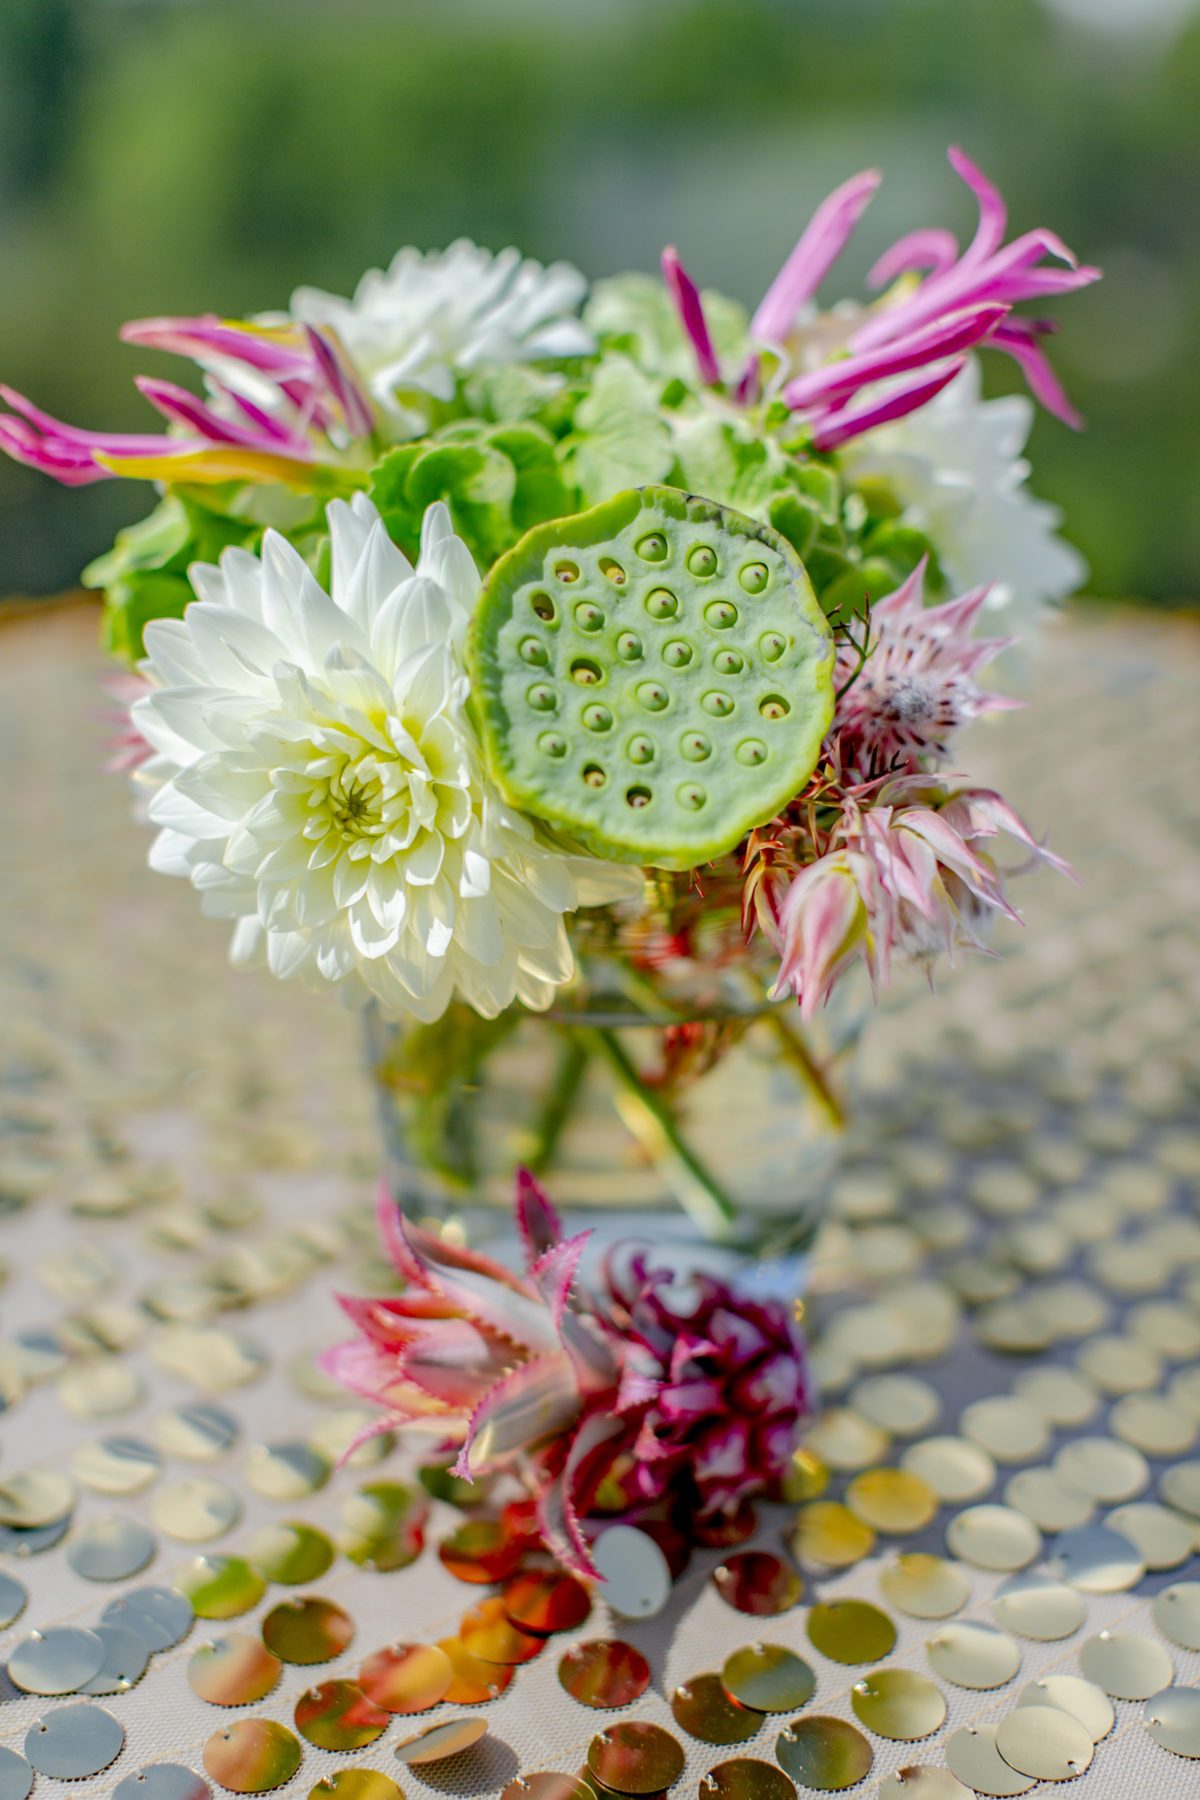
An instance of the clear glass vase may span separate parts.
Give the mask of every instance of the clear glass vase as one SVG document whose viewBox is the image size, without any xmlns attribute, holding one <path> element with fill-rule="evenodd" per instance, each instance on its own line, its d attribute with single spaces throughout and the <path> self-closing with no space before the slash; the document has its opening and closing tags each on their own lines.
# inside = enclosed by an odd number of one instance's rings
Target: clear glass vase
<svg viewBox="0 0 1200 1800">
<path fill-rule="evenodd" d="M 407 1214 L 464 1230 L 472 1244 L 504 1245 L 509 1233 L 514 1170 L 522 1164 L 537 1174 L 572 1228 L 592 1227 L 600 1244 L 635 1232 L 692 1254 L 705 1246 L 758 1255 L 802 1253 L 821 1222 L 843 1130 L 848 1069 L 866 1008 L 844 985 L 816 1029 L 801 1028 L 796 1004 L 731 992 L 706 995 L 704 1006 L 660 1005 L 654 989 L 633 1006 L 599 982 L 571 988 L 562 1004 L 542 1015 L 516 1008 L 492 1022 L 458 1007 L 433 1026 L 398 1025 L 368 1014 L 368 1058 L 379 1101 L 387 1176 L 398 1204 Z"/>
</svg>

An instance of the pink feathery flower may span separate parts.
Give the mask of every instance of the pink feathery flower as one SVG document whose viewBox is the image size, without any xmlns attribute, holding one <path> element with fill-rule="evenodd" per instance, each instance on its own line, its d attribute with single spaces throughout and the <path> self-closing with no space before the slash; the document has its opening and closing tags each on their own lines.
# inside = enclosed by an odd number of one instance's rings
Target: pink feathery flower
<svg viewBox="0 0 1200 1800">
<path fill-rule="evenodd" d="M 383 1242 L 408 1287 L 397 1298 L 341 1300 L 360 1335 L 326 1354 L 325 1366 L 339 1381 L 382 1408 L 375 1430 L 415 1424 L 460 1447 L 455 1471 L 468 1477 L 503 1468 L 520 1475 L 536 1497 L 538 1528 L 551 1550 L 576 1573 L 594 1574 L 585 1522 L 601 1489 L 625 1494 L 629 1516 L 664 1503 L 699 1517 L 730 1512 L 750 1496 L 770 1490 L 785 1470 L 810 1400 L 802 1341 L 784 1306 L 749 1301 L 722 1282 L 703 1277 L 682 1300 L 672 1293 L 673 1274 L 634 1254 L 620 1271 L 610 1262 L 601 1289 L 593 1295 L 576 1281 L 587 1232 L 565 1240 L 557 1217 L 535 1180 L 522 1170 L 517 1177 L 516 1212 L 528 1262 L 520 1278 L 490 1258 L 447 1243 L 403 1218 L 381 1190 L 379 1214 Z"/>
<path fill-rule="evenodd" d="M 979 638 L 971 634 L 989 592 L 984 587 L 929 608 L 924 601 L 925 558 L 897 590 L 874 604 L 870 614 L 871 649 L 862 665 L 853 646 L 843 641 L 839 646 L 834 685 L 839 695 L 834 725 L 847 763 L 867 779 L 921 757 L 941 754 L 956 728 L 987 713 L 1011 709 L 1022 703 L 982 689 L 975 678 L 978 670 L 1011 640 Z"/>
<path fill-rule="evenodd" d="M 891 289 L 877 306 L 851 313 L 842 325 L 834 314 L 807 326 L 805 316 L 825 276 L 845 247 L 882 178 L 870 170 L 847 181 L 821 204 L 760 304 L 751 323 L 752 350 L 735 385 L 736 402 L 747 405 L 760 397 L 762 350 L 771 351 L 792 374 L 780 391 L 785 404 L 809 423 L 815 448 L 826 451 L 924 406 L 962 370 L 970 349 L 987 343 L 1015 358 L 1039 401 L 1073 428 L 1081 425 L 1039 344 L 1053 324 L 1040 318 L 1017 317 L 1011 308 L 1024 301 L 1072 291 L 1099 279 L 1100 270 L 1082 265 L 1054 233 L 1038 228 L 1005 245 L 1007 210 L 997 189 L 962 151 L 951 147 L 948 160 L 979 201 L 979 224 L 971 243 L 962 251 L 950 231 L 927 227 L 904 236 L 877 261 L 869 276 L 870 286 Z M 706 384 L 719 378 L 699 295 L 690 279 L 681 284 L 673 251 L 668 286 Z"/>
</svg>

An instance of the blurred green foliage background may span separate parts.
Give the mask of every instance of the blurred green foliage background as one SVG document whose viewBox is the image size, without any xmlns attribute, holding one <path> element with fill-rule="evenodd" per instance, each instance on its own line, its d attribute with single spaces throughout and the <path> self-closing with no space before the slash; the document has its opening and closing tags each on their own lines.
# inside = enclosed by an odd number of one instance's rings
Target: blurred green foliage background
<svg viewBox="0 0 1200 1800">
<path fill-rule="evenodd" d="M 163 312 L 246 312 L 279 306 L 302 280 L 348 292 L 365 266 L 386 261 L 402 241 L 433 248 L 459 235 L 575 261 L 590 275 L 654 266 L 662 243 L 674 241 L 697 276 L 752 303 L 827 190 L 860 167 L 879 165 L 888 179 L 826 291 L 855 291 L 871 258 L 900 231 L 924 222 L 973 229 L 973 206 L 944 161 L 945 145 L 959 141 L 1006 192 L 1015 230 L 1045 223 L 1108 273 L 1102 285 L 1062 301 L 1054 360 L 1091 427 L 1082 439 L 1043 417 L 1032 442 L 1038 490 L 1060 503 L 1093 568 L 1091 592 L 1170 603 L 1195 597 L 1200 556 L 1200 13 L 1194 0 L 173 0 L 4 0 L 0 10 L 0 377 L 77 424 L 152 429 L 131 375 L 168 364 L 115 342 L 121 320 Z M 115 482 L 72 492 L 4 461 L 0 466 L 0 593 L 55 591 L 152 499 L 143 486 Z M 1005 358 L 986 358 L 993 392 L 1014 383 Z"/>
</svg>

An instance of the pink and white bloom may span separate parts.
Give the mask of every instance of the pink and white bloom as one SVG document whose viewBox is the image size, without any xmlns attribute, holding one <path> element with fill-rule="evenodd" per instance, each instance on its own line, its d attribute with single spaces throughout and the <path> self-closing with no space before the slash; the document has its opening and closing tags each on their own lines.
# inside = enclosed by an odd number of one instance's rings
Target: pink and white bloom
<svg viewBox="0 0 1200 1800">
<path fill-rule="evenodd" d="M 1099 279 L 1099 270 L 1083 265 L 1052 231 L 1035 229 L 1005 245 L 1008 214 L 999 192 L 968 157 L 953 147 L 948 159 L 978 199 L 980 215 L 976 234 L 964 251 L 944 229 L 923 229 L 901 239 L 877 261 L 869 277 L 870 286 L 889 290 L 874 306 L 818 315 L 813 305 L 818 288 L 850 237 L 882 178 L 873 170 L 852 178 L 821 204 L 750 321 L 751 353 L 735 381 L 735 397 L 744 404 L 760 397 L 765 359 L 773 365 L 769 391 L 809 423 L 814 448 L 827 451 L 922 408 L 960 374 L 973 347 L 986 343 L 1013 356 L 1040 402 L 1070 425 L 1080 424 L 1040 346 L 1049 323 L 1013 313 L 1020 302 L 1073 291 Z M 711 344 L 699 296 L 672 250 L 667 281 L 704 382 L 715 381 Z"/>
<path fill-rule="evenodd" d="M 381 1407 L 378 1430 L 418 1425 L 459 1448 L 455 1472 L 468 1477 L 505 1468 L 521 1476 L 536 1497 L 538 1526 L 546 1543 L 570 1569 L 594 1575 L 586 1522 L 602 1486 L 609 1519 L 613 1493 L 623 1494 L 630 1517 L 654 1507 L 707 1519 L 734 1512 L 745 1499 L 770 1490 L 787 1469 L 810 1398 L 802 1338 L 785 1306 L 748 1300 L 724 1283 L 704 1276 L 677 1296 L 672 1270 L 652 1267 L 640 1252 L 608 1265 L 599 1291 L 582 1288 L 577 1273 L 589 1232 L 564 1240 L 560 1221 L 536 1182 L 524 1170 L 517 1177 L 516 1214 L 528 1265 L 520 1278 L 486 1256 L 447 1243 L 400 1216 L 386 1190 L 379 1194 L 379 1224 L 385 1247 L 407 1286 L 397 1298 L 341 1301 L 360 1336 L 326 1353 L 324 1365 L 341 1382 Z"/>
<path fill-rule="evenodd" d="M 865 780 L 923 758 L 943 755 L 952 733 L 967 722 L 988 713 L 1010 709 L 1020 703 L 982 689 L 975 678 L 980 667 L 1007 645 L 1008 640 L 977 638 L 972 632 L 987 598 L 986 587 L 928 608 L 924 599 L 925 559 L 899 589 L 873 604 L 870 614 L 871 647 L 862 667 L 852 646 L 840 642 L 834 685 L 839 695 L 836 718 L 844 760 Z"/>
</svg>

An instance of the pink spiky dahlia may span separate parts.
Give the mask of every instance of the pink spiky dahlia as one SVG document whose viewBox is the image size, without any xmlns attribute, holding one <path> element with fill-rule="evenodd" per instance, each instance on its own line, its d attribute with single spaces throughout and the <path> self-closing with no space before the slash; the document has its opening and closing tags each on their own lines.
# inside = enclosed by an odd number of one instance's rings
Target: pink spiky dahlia
<svg viewBox="0 0 1200 1800">
<path fill-rule="evenodd" d="M 804 1347 L 798 1328 L 781 1303 L 750 1301 L 723 1282 L 702 1276 L 680 1297 L 669 1269 L 649 1267 L 642 1253 L 607 1265 L 600 1294 L 589 1293 L 575 1279 L 588 1232 L 564 1240 L 560 1221 L 536 1182 L 523 1170 L 517 1177 L 516 1217 L 527 1252 L 527 1273 L 519 1278 L 492 1259 L 446 1242 L 400 1216 L 388 1194 L 380 1193 L 380 1229 L 389 1254 L 407 1286 L 397 1298 L 341 1300 L 360 1336 L 328 1352 L 324 1364 L 339 1381 L 382 1408 L 376 1430 L 419 1424 L 460 1449 L 454 1472 L 469 1477 L 506 1468 L 520 1476 L 536 1497 L 539 1530 L 549 1548 L 574 1572 L 595 1575 L 585 1523 L 603 1489 L 606 1516 L 612 1517 L 614 1499 L 629 1517 L 654 1509 L 712 1519 L 773 1488 L 785 1471 L 810 1401 Z"/>
</svg>

